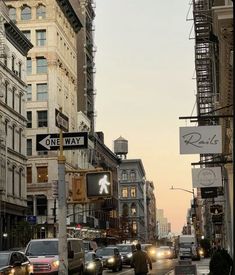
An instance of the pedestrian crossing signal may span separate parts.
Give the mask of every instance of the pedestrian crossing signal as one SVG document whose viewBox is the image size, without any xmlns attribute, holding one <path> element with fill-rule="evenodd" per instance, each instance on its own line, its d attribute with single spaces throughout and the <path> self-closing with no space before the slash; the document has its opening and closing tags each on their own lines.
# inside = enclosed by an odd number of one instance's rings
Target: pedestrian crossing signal
<svg viewBox="0 0 235 275">
<path fill-rule="evenodd" d="M 98 172 L 90 172 L 86 173 L 86 182 L 87 198 L 94 198 L 98 197 L 103 198 L 110 197 L 112 194 L 112 187 L 113 185 L 112 180 L 112 176 L 110 171 L 100 171 Z"/>
</svg>

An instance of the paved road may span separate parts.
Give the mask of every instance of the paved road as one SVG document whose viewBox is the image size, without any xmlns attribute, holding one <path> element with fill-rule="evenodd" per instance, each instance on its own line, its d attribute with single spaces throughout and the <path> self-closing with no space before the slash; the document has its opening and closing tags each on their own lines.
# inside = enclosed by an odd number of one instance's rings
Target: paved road
<svg viewBox="0 0 235 275">
<path fill-rule="evenodd" d="M 157 262 L 153 263 L 153 269 L 148 273 L 151 275 L 163 275 L 167 274 L 170 270 L 174 269 L 175 264 L 177 263 L 177 259 L 172 259 L 174 260 L 168 259 L 164 259 L 162 260 L 158 260 Z M 103 274 L 105 275 L 109 275 L 113 274 L 118 275 L 134 275 L 134 270 L 135 269 L 125 266 L 124 265 L 122 271 L 118 272 L 113 272 L 110 270 L 104 270 Z"/>
</svg>

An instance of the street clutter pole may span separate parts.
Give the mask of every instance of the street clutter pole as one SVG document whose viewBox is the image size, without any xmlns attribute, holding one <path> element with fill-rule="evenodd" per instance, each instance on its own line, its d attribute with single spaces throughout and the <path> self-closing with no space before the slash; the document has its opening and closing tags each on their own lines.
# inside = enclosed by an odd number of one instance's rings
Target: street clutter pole
<svg viewBox="0 0 235 275">
<path fill-rule="evenodd" d="M 59 255 L 59 275 L 68 275 L 68 264 L 67 243 L 67 238 L 66 217 L 67 214 L 66 197 L 65 172 L 65 157 L 63 154 L 63 136 L 62 129 L 60 129 L 60 153 L 58 159 L 58 210 L 59 216 L 58 214 L 59 230 L 59 243 L 58 247 Z"/>
</svg>

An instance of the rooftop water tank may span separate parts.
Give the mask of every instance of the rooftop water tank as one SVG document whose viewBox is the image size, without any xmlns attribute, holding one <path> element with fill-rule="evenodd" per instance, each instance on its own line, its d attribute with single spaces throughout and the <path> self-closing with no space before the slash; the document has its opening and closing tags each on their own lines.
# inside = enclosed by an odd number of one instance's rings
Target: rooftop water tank
<svg viewBox="0 0 235 275">
<path fill-rule="evenodd" d="M 120 155 L 120 156 L 122 155 L 126 156 L 126 155 L 128 152 L 128 141 L 122 137 L 120 136 L 119 138 L 114 141 L 114 152 L 116 155 Z"/>
</svg>

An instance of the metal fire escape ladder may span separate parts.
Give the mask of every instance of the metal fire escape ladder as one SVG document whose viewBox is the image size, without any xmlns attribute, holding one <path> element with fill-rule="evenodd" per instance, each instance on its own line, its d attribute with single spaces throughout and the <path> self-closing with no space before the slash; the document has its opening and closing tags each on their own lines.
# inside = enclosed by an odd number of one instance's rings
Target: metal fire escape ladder
<svg viewBox="0 0 235 275">
<path fill-rule="evenodd" d="M 194 29 L 195 31 L 195 68 L 196 72 L 197 92 L 197 108 L 198 116 L 206 116 L 207 113 L 213 110 L 214 95 L 213 82 L 213 59 L 213 46 L 210 40 L 211 33 L 212 27 L 212 22 L 210 5 L 209 0 L 193 0 Z M 208 121 L 202 120 L 201 122 L 199 119 L 198 124 L 202 125 L 208 124 Z"/>
</svg>

